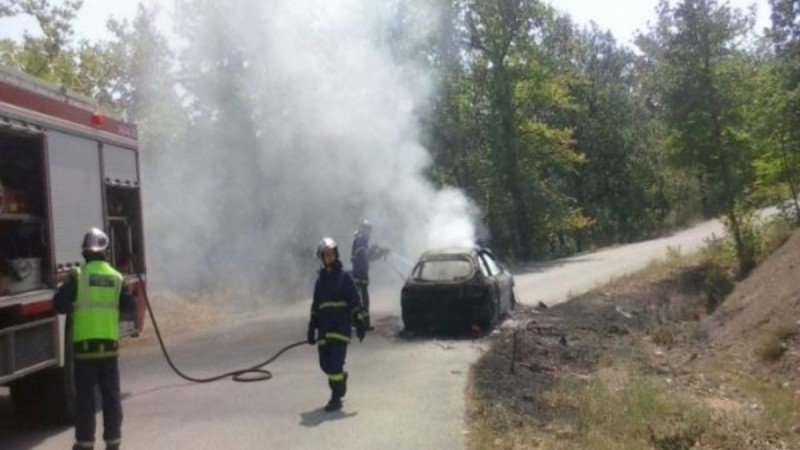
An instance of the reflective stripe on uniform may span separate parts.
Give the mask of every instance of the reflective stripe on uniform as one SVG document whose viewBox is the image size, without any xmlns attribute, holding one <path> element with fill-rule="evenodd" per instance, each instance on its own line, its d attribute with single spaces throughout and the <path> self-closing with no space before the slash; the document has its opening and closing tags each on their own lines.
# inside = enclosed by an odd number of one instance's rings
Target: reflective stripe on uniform
<svg viewBox="0 0 800 450">
<path fill-rule="evenodd" d="M 79 441 L 75 443 L 75 446 L 79 448 L 86 448 L 93 449 L 94 447 L 94 441 Z"/>
<path fill-rule="evenodd" d="M 319 305 L 319 309 L 338 308 L 347 308 L 348 306 L 347 302 L 341 301 L 330 301 L 328 302 L 324 302 Z"/>
<path fill-rule="evenodd" d="M 339 373 L 341 374 L 332 374 L 328 375 L 328 379 L 331 381 L 344 381 L 345 378 L 344 373 Z"/>
<path fill-rule="evenodd" d="M 76 352 L 74 355 L 74 359 L 79 360 L 89 360 L 116 357 L 119 355 L 119 351 L 105 351 L 101 352 L 81 353 Z"/>
<path fill-rule="evenodd" d="M 118 439 L 113 439 L 105 440 L 106 445 L 110 446 L 115 445 L 120 445 L 121 443 L 121 438 L 116 438 Z"/>
<path fill-rule="evenodd" d="M 322 346 L 327 344 L 327 341 L 324 339 L 320 339 L 317 341 L 319 346 Z"/>
<path fill-rule="evenodd" d="M 118 311 L 119 307 L 116 303 L 112 304 L 108 303 L 104 304 L 100 303 L 86 302 L 81 301 L 81 302 L 74 302 L 74 308 L 83 311 L 101 311 L 105 310 Z"/>
<path fill-rule="evenodd" d="M 340 341 L 345 343 L 349 343 L 351 339 L 347 336 L 343 334 L 331 332 L 329 332 L 325 335 L 327 339 Z"/>
</svg>

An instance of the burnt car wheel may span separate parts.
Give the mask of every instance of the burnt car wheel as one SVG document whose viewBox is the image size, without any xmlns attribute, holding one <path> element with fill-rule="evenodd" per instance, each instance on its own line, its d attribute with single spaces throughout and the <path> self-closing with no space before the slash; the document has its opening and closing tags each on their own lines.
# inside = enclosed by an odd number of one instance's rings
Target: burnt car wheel
<svg viewBox="0 0 800 450">
<path fill-rule="evenodd" d="M 479 325 L 481 329 L 485 330 L 489 330 L 493 328 L 496 322 L 498 311 L 497 305 L 495 301 L 490 298 L 483 302 L 480 309 L 479 314 Z"/>
<path fill-rule="evenodd" d="M 419 318 L 415 317 L 407 308 L 403 306 L 401 312 L 401 316 L 403 323 L 404 330 L 410 332 L 415 332 L 419 331 L 422 327 Z"/>
<path fill-rule="evenodd" d="M 419 327 L 419 325 L 409 318 L 409 317 L 406 313 L 402 313 L 402 317 L 404 328 L 404 330 L 409 331 L 416 331 Z"/>
</svg>

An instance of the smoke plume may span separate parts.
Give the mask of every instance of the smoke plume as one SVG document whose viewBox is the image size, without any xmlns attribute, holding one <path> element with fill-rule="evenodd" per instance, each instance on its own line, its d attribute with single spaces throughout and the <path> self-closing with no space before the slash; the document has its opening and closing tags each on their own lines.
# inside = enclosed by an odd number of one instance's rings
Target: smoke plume
<svg viewBox="0 0 800 450">
<path fill-rule="evenodd" d="M 475 233 L 475 207 L 461 192 L 453 189 L 437 190 L 424 176 L 431 163 L 429 152 L 421 145 L 420 118 L 435 90 L 422 64 L 396 56 L 396 42 L 423 43 L 435 30 L 437 11 L 409 2 L 363 0 L 264 1 L 258 0 L 213 1 L 182 1 L 175 19 L 180 41 L 177 64 L 188 115 L 179 137 L 152 141 L 145 150 L 146 214 L 150 275 L 156 285 L 177 288 L 212 288 L 256 300 L 307 296 L 318 263 L 313 255 L 322 236 L 332 236 L 339 244 L 343 262 L 348 269 L 353 231 L 364 217 L 374 223 L 373 242 L 413 261 L 424 249 L 472 243 Z M 385 266 L 376 262 L 373 272 L 387 271 Z M 401 10 L 415 12 L 398 21 Z M 407 274 L 410 266 L 396 266 Z"/>
</svg>

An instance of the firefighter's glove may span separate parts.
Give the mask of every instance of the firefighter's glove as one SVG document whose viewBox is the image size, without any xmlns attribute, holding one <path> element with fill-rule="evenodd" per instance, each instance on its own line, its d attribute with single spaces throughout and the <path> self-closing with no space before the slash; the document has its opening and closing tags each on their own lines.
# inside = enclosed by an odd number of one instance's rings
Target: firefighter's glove
<svg viewBox="0 0 800 450">
<path fill-rule="evenodd" d="M 313 345 L 317 343 L 316 334 L 316 328 L 312 327 L 309 327 L 307 333 L 307 342 L 309 345 Z"/>
<path fill-rule="evenodd" d="M 358 326 L 356 330 L 358 339 L 359 339 L 359 342 L 363 342 L 364 339 L 366 334 L 365 326 L 362 324 Z"/>
</svg>

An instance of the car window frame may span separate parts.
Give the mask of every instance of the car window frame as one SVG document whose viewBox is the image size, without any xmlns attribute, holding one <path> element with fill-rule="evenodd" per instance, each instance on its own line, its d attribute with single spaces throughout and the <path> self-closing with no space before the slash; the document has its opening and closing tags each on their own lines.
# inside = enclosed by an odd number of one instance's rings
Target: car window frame
<svg viewBox="0 0 800 450">
<path fill-rule="evenodd" d="M 487 266 L 492 277 L 496 277 L 503 274 L 504 272 L 503 266 L 493 258 L 490 252 L 485 251 L 481 251 L 479 254 L 482 260 Z M 492 270 L 492 266 L 498 270 L 496 271 Z"/>
<path fill-rule="evenodd" d="M 411 277 L 415 282 L 422 283 L 440 283 L 444 284 L 451 283 L 459 283 L 474 277 L 476 270 L 468 255 L 462 255 L 464 256 L 449 258 L 450 257 L 440 258 L 425 258 L 420 260 L 412 271 Z M 452 280 L 431 280 L 420 278 L 421 273 L 424 266 L 429 263 L 442 262 L 444 261 L 458 261 L 466 263 L 470 266 L 470 272 L 468 276 L 456 278 Z"/>
<path fill-rule="evenodd" d="M 492 278 L 493 276 L 490 269 L 482 257 L 480 253 L 478 253 L 477 256 L 479 269 L 482 275 L 488 278 Z"/>
</svg>

